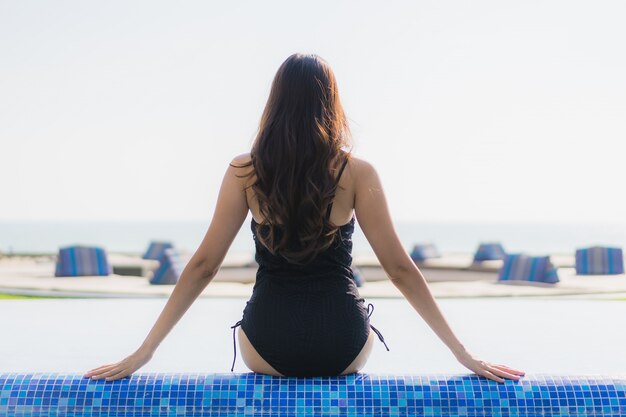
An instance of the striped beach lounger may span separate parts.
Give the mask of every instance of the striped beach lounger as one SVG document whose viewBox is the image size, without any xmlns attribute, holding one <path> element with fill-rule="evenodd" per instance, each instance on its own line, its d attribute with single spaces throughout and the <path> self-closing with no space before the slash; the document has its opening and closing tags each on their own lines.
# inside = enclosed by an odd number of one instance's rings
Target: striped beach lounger
<svg viewBox="0 0 626 417">
<path fill-rule="evenodd" d="M 607 247 L 595 246 L 592 247 L 577 249 L 575 254 L 576 274 L 581 275 L 601 275 L 624 274 L 624 260 L 622 248 L 612 247 Z"/>
<path fill-rule="evenodd" d="M 159 260 L 162 255 L 166 249 L 173 248 L 173 243 L 166 241 L 151 241 L 147 250 L 143 255 L 143 259 Z"/>
<path fill-rule="evenodd" d="M 556 269 L 551 262 L 549 256 L 530 256 L 522 254 L 506 254 L 503 265 L 499 272 L 498 281 L 512 281 L 512 280 L 533 282 L 556 283 L 559 281 Z"/>
<path fill-rule="evenodd" d="M 352 266 L 351 268 L 354 280 L 357 287 L 362 287 L 364 281 L 362 275 L 361 271 L 359 268 Z"/>
<path fill-rule="evenodd" d="M 159 266 L 155 271 L 153 277 L 149 280 L 150 284 L 157 285 L 171 285 L 176 284 L 184 268 L 180 259 L 178 252 L 174 248 L 169 248 L 164 250 L 163 254 L 159 260 Z"/>
<path fill-rule="evenodd" d="M 479 262 L 489 260 L 500 260 L 505 259 L 506 253 L 503 247 L 500 243 L 481 243 L 478 248 L 474 255 L 473 262 Z"/>
<path fill-rule="evenodd" d="M 55 267 L 55 277 L 82 276 L 106 276 L 112 273 L 112 268 L 108 261 L 106 252 L 103 248 L 77 245 L 60 248 Z"/>
<path fill-rule="evenodd" d="M 416 262 L 423 261 L 430 258 L 437 258 L 441 256 L 435 245 L 431 243 L 427 243 L 425 244 L 418 244 L 414 245 L 413 249 L 410 255 L 411 259 Z"/>
</svg>

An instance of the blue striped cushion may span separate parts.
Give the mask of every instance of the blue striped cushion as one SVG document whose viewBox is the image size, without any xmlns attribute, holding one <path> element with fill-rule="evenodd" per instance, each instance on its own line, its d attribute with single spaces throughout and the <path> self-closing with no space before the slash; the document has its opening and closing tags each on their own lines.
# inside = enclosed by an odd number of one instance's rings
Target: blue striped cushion
<svg viewBox="0 0 626 417">
<path fill-rule="evenodd" d="M 143 259 L 147 259 L 158 260 L 163 254 L 166 249 L 173 248 L 172 242 L 162 241 L 151 241 L 147 250 L 143 256 Z"/>
<path fill-rule="evenodd" d="M 184 269 L 178 253 L 174 248 L 168 248 L 170 249 L 165 249 L 159 261 L 159 266 L 155 271 L 153 277 L 149 280 L 150 284 L 159 285 L 171 285 L 176 284 L 183 270 Z"/>
<path fill-rule="evenodd" d="M 622 249 L 615 247 L 605 247 L 595 246 L 576 250 L 576 273 L 580 275 L 599 275 L 624 274 L 624 261 Z"/>
<path fill-rule="evenodd" d="M 503 265 L 499 272 L 498 281 L 518 280 L 536 282 L 555 283 L 559 282 L 558 276 L 556 270 L 550 261 L 549 256 L 530 256 L 522 254 L 506 254 Z"/>
<path fill-rule="evenodd" d="M 437 249 L 435 245 L 431 243 L 425 244 L 415 244 L 410 256 L 413 261 L 423 261 L 430 258 L 436 258 L 441 256 Z"/>
<path fill-rule="evenodd" d="M 479 246 L 476 252 L 475 252 L 473 261 L 478 262 L 488 260 L 500 260 L 505 258 L 506 253 L 503 247 L 500 243 L 483 243 L 479 245 Z"/>
<path fill-rule="evenodd" d="M 355 267 L 351 267 L 353 277 L 357 287 L 362 287 L 364 281 L 362 277 L 362 274 L 359 268 Z"/>
<path fill-rule="evenodd" d="M 112 273 L 112 268 L 108 261 L 107 255 L 105 250 L 99 247 L 77 246 L 69 246 L 60 248 L 55 267 L 55 277 L 66 276 L 105 276 Z"/>
</svg>

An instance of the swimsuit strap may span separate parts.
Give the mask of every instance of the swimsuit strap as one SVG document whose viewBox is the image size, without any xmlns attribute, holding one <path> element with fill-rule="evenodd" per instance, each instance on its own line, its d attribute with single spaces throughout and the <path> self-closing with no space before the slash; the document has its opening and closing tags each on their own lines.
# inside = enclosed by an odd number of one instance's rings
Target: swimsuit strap
<svg viewBox="0 0 626 417">
<path fill-rule="evenodd" d="M 346 157 L 339 171 L 339 173 L 336 179 L 336 185 L 338 185 L 339 181 L 340 178 L 348 161 L 348 158 Z M 334 200 L 333 202 L 332 200 L 327 209 L 327 219 L 331 218 L 330 217 L 331 211 L 333 204 Z M 334 198 L 334 193 L 333 195 L 333 200 Z"/>
</svg>

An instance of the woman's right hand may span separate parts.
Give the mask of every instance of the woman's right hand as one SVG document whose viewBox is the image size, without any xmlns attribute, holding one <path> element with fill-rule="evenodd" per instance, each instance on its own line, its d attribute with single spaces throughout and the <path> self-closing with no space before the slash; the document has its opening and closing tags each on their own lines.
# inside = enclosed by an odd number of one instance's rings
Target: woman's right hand
<svg viewBox="0 0 626 417">
<path fill-rule="evenodd" d="M 123 378 L 130 375 L 147 363 L 152 358 L 153 352 L 148 350 L 140 349 L 122 360 L 116 363 L 101 366 L 93 369 L 85 373 L 83 376 L 95 380 L 104 378 L 107 381 L 111 381 Z"/>
<path fill-rule="evenodd" d="M 458 361 L 467 368 L 481 376 L 503 383 L 505 378 L 516 380 L 525 375 L 525 372 L 513 369 L 504 365 L 498 364 L 494 364 L 478 359 L 468 352 L 466 351 L 456 356 Z"/>
</svg>

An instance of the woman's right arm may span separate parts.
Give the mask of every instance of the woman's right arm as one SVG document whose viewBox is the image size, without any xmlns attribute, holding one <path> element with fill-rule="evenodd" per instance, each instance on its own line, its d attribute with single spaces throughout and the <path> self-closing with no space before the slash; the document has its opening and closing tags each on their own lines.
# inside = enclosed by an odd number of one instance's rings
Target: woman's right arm
<svg viewBox="0 0 626 417">
<path fill-rule="evenodd" d="M 496 365 L 476 359 L 468 352 L 452 331 L 439 308 L 422 274 L 402 245 L 396 233 L 392 223 L 382 185 L 376 171 L 372 165 L 361 159 L 353 158 L 355 183 L 355 214 L 359 224 L 383 268 L 392 282 L 437 335 L 450 349 L 458 360 L 465 366 L 476 373 L 499 382 L 505 382 L 502 378 L 517 379 L 525 373 L 502 365 Z"/>
</svg>

